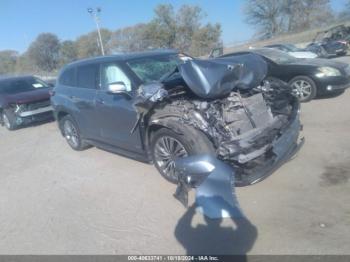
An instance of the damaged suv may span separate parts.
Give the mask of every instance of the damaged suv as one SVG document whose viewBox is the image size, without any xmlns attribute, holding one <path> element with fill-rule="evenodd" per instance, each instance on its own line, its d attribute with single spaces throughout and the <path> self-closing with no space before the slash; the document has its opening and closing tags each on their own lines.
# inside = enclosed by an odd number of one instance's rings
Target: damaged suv
<svg viewBox="0 0 350 262">
<path fill-rule="evenodd" d="M 248 54 L 231 58 L 222 58 L 207 60 L 196 60 L 172 50 L 146 52 L 102 57 L 78 61 L 68 65 L 62 70 L 51 98 L 52 106 L 62 134 L 73 149 L 82 150 L 91 145 L 142 161 L 153 162 L 163 177 L 175 183 L 179 180 L 175 167 L 175 159 L 198 154 L 210 154 L 234 166 L 236 185 L 248 185 L 260 181 L 293 156 L 302 144 L 303 140 L 299 138 L 300 125 L 299 118 L 299 103 L 297 98 L 293 96 L 289 86 L 276 79 L 266 79 L 267 65 L 258 55 Z"/>
<path fill-rule="evenodd" d="M 42 121 L 52 119 L 52 108 L 50 104 L 50 97 L 51 85 L 34 76 L 18 76 L 14 77 L 4 77 L 0 79 L 0 123 L 5 126 L 8 130 L 13 130 L 27 124 L 37 121 Z"/>
</svg>

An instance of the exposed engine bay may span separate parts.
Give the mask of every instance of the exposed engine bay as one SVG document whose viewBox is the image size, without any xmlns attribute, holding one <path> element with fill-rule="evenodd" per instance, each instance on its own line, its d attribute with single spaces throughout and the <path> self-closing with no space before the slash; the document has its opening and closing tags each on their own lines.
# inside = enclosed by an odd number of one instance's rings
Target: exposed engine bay
<svg viewBox="0 0 350 262">
<path fill-rule="evenodd" d="M 252 184 L 261 180 L 269 173 L 291 157 L 302 144 L 297 141 L 301 127 L 299 121 L 299 101 L 293 96 L 289 85 L 277 79 L 265 79 L 266 73 L 266 65 L 255 57 L 244 57 L 249 63 L 242 64 L 230 59 L 210 61 L 190 61 L 179 67 L 179 72 L 174 74 L 168 82 L 158 83 L 141 87 L 139 99 L 135 105 L 140 115 L 139 120 L 151 125 L 155 123 L 167 126 L 170 121 L 178 121 L 182 124 L 194 127 L 204 133 L 213 144 L 216 150 L 217 157 L 235 167 L 236 185 L 243 185 Z M 154 112 L 162 112 L 162 116 L 153 117 Z M 212 66 L 214 74 L 209 74 Z"/>
</svg>

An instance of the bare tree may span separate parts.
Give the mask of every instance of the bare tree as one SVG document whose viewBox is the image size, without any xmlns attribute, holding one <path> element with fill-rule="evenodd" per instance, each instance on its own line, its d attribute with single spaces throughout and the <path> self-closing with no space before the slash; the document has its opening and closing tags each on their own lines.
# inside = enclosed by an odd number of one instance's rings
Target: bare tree
<svg viewBox="0 0 350 262">
<path fill-rule="evenodd" d="M 262 38 L 268 38 L 277 35 L 281 33 L 296 32 L 327 24 L 333 19 L 333 14 L 328 0 L 249 0 L 245 6 L 246 20 L 249 24 L 255 25 L 258 29 L 258 35 Z"/>
<path fill-rule="evenodd" d="M 253 25 L 257 27 L 258 31 L 258 36 L 261 38 L 268 38 L 276 35 L 282 32 L 283 21 L 283 17 L 281 15 L 284 8 L 284 2 L 280 0 L 248 0 L 245 6 L 244 11 L 246 15 L 246 22 Z"/>
</svg>

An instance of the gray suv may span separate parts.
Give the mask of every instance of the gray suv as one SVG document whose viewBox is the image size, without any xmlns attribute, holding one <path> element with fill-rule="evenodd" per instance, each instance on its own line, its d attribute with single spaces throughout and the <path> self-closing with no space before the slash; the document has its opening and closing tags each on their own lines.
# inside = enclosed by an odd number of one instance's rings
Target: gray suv
<svg viewBox="0 0 350 262">
<path fill-rule="evenodd" d="M 255 183 L 263 179 L 275 169 L 293 156 L 302 144 L 298 138 L 300 129 L 299 114 L 299 102 L 291 93 L 289 86 L 276 79 L 266 80 L 267 65 L 258 55 L 248 54 L 231 58 L 222 58 L 207 60 L 198 60 L 172 50 L 146 52 L 100 57 L 75 62 L 64 67 L 61 72 L 51 98 L 54 114 L 62 134 L 73 149 L 82 150 L 92 145 L 139 160 L 153 163 L 162 175 L 168 180 L 175 183 L 179 179 L 175 167 L 175 160 L 181 157 L 200 154 L 210 154 L 234 166 L 236 185 L 246 185 Z"/>
</svg>

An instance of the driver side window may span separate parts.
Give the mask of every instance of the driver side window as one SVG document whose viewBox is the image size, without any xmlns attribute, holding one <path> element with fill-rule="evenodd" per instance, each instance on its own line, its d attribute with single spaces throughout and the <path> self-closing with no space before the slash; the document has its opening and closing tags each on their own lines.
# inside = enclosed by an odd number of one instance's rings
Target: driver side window
<svg viewBox="0 0 350 262">
<path fill-rule="evenodd" d="M 120 67 L 114 64 L 110 64 L 106 65 L 102 65 L 102 89 L 106 89 L 109 84 L 117 82 L 123 82 L 125 85 L 128 92 L 131 91 L 131 82 L 130 80 L 122 70 Z"/>
</svg>

